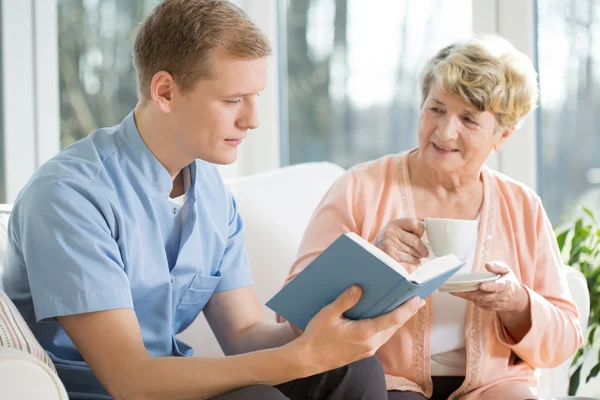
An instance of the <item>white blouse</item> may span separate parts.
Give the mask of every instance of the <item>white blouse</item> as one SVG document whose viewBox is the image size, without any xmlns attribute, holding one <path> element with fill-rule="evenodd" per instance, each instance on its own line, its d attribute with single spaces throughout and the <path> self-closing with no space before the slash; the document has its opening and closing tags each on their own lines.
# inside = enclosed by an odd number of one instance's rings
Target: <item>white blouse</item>
<svg viewBox="0 0 600 400">
<path fill-rule="evenodd" d="M 431 296 L 433 315 L 432 326 L 430 334 L 430 360 L 431 376 L 465 376 L 466 368 L 465 330 L 466 318 L 467 300 L 436 290 Z M 477 243 L 474 243 L 465 260 L 465 264 L 455 275 L 472 272 Z"/>
</svg>

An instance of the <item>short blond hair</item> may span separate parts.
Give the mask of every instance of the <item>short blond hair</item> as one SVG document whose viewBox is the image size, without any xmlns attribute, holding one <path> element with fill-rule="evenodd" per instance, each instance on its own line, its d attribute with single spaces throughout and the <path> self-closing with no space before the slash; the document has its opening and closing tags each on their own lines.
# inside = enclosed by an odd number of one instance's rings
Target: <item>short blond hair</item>
<svg viewBox="0 0 600 400">
<path fill-rule="evenodd" d="M 467 104 L 481 111 L 488 111 L 495 114 L 500 127 L 517 127 L 525 116 L 535 108 L 538 100 L 537 74 L 530 59 L 506 40 L 496 35 L 475 36 L 467 41 L 452 44 L 439 51 L 427 64 L 421 73 L 421 83 L 422 105 L 434 83 L 445 92 L 457 95 Z"/>
<path fill-rule="evenodd" d="M 267 37 L 241 9 L 228 0 L 164 0 L 158 5 L 140 26 L 135 38 L 133 51 L 138 83 L 139 96 L 143 99 L 150 99 L 150 88 L 153 77 L 158 71 L 167 71 L 173 76 L 179 88 L 184 92 L 191 90 L 199 79 L 211 77 L 211 55 L 215 48 L 224 48 L 232 55 L 245 58 L 263 58 L 271 55 L 271 48 Z"/>
</svg>

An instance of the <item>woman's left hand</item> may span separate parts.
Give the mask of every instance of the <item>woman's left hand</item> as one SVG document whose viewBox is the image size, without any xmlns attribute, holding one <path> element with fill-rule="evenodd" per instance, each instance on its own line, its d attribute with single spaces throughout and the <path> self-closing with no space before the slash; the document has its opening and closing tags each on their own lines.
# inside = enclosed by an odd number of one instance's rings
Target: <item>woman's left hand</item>
<svg viewBox="0 0 600 400">
<path fill-rule="evenodd" d="M 472 302 L 482 309 L 504 313 L 507 312 L 515 312 L 522 313 L 529 309 L 529 296 L 512 271 L 505 263 L 499 262 L 488 262 L 485 266 L 488 271 L 494 273 L 499 274 L 502 276 L 493 282 L 485 282 L 480 285 L 479 290 L 468 292 L 461 292 L 451 293 L 455 296 L 463 298 Z"/>
</svg>

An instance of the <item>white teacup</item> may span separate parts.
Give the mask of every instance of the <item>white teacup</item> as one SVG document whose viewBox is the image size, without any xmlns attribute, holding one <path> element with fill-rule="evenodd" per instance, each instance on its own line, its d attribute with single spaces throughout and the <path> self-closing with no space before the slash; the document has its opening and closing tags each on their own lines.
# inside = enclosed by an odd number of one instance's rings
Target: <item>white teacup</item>
<svg viewBox="0 0 600 400">
<path fill-rule="evenodd" d="M 436 257 L 452 254 L 461 260 L 465 260 L 470 251 L 476 246 L 479 220 L 467 220 L 434 218 L 425 218 L 425 226 L 428 238 L 428 246 L 433 252 Z"/>
</svg>

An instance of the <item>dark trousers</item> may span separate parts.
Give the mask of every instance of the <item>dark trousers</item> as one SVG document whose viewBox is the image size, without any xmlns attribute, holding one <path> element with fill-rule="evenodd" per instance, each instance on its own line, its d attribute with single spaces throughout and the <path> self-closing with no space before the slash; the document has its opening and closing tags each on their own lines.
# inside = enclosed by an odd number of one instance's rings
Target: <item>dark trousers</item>
<svg viewBox="0 0 600 400">
<path fill-rule="evenodd" d="M 212 400 L 388 400 L 383 370 L 379 362 L 374 356 L 328 372 L 288 382 L 274 387 L 265 385 L 255 385 L 239 389 L 214 398 Z"/>
<path fill-rule="evenodd" d="M 433 393 L 429 400 L 447 400 L 451 394 L 461 386 L 464 380 L 464 377 L 441 376 L 437 377 L 432 377 L 433 383 Z M 426 397 L 419 393 L 407 391 L 390 391 L 388 394 L 388 400 L 426 400 L 429 398 Z"/>
</svg>

